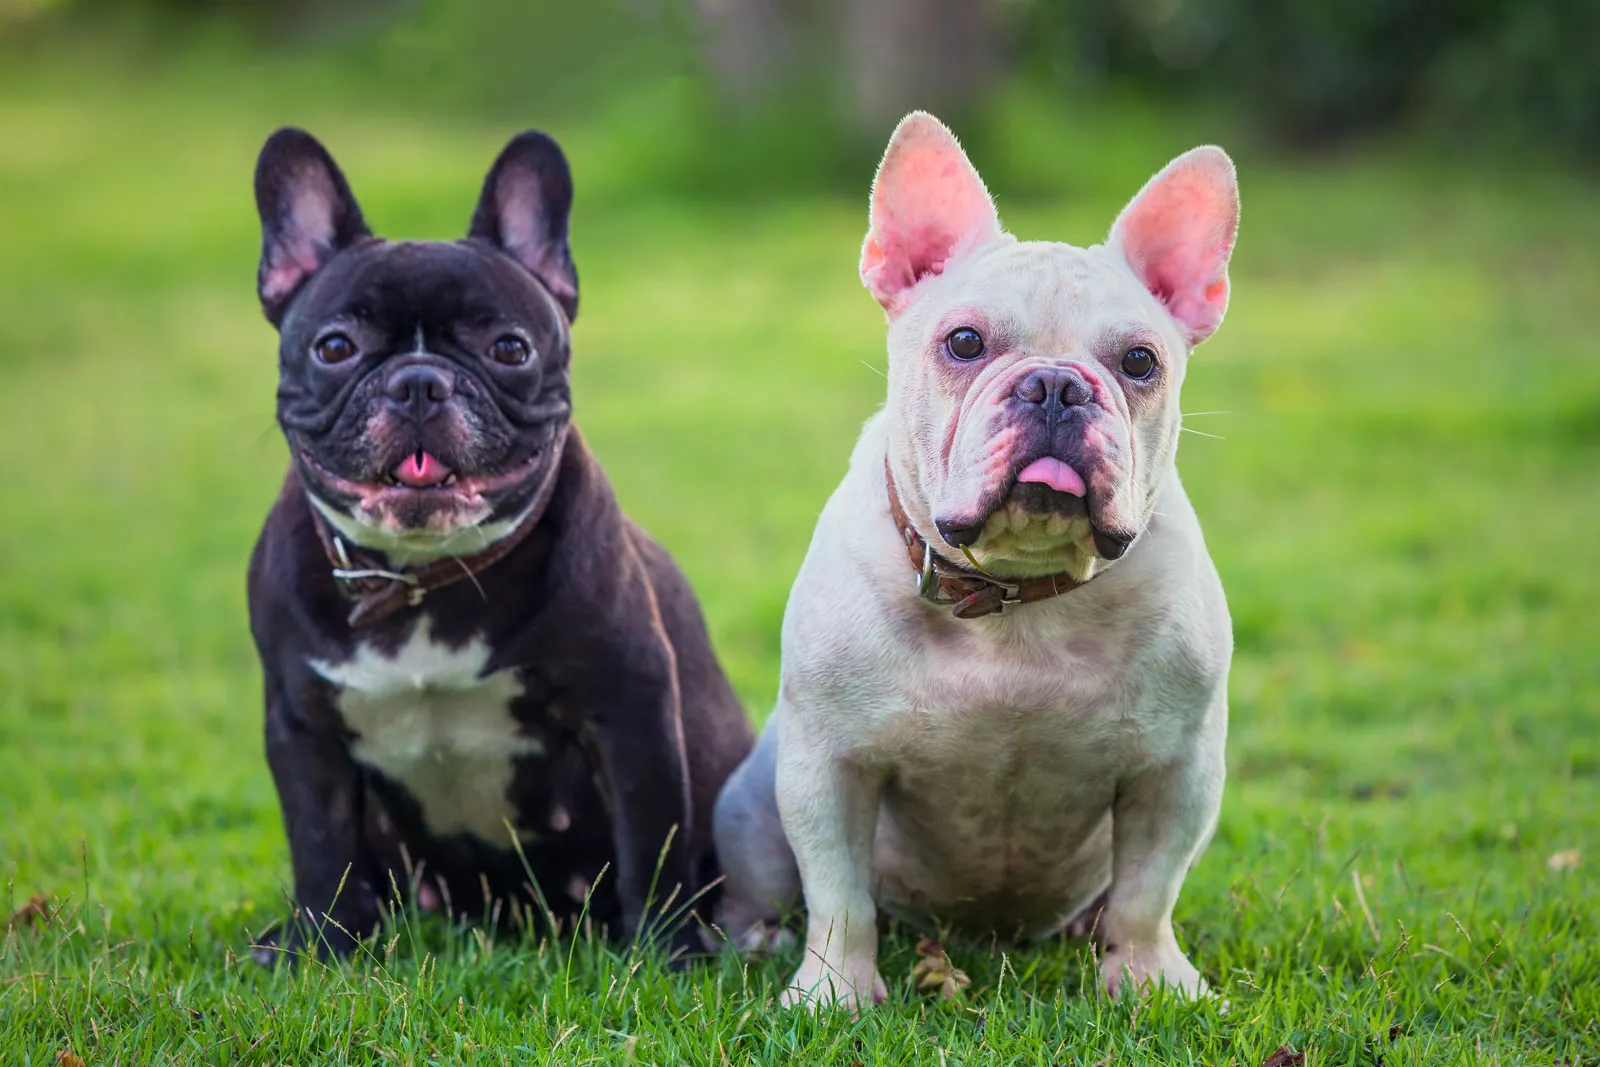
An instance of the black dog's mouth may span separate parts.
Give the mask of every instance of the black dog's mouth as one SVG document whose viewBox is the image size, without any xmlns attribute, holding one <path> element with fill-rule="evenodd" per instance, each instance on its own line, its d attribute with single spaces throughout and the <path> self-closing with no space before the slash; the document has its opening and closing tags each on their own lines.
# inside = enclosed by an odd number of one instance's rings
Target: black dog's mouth
<svg viewBox="0 0 1600 1067">
<path fill-rule="evenodd" d="M 384 477 L 384 484 L 424 491 L 449 487 L 459 480 L 456 472 L 431 453 L 420 448 L 396 466 Z"/>
<path fill-rule="evenodd" d="M 542 468 L 547 449 L 542 449 L 502 473 L 465 474 L 450 467 L 432 453 L 421 449 L 409 455 L 377 480 L 352 479 L 334 472 L 301 450 L 295 454 L 302 468 L 327 495 L 361 510 L 378 511 L 391 504 L 432 502 L 445 508 L 453 504 L 465 508 L 486 505 L 489 499 L 524 484 Z"/>
</svg>

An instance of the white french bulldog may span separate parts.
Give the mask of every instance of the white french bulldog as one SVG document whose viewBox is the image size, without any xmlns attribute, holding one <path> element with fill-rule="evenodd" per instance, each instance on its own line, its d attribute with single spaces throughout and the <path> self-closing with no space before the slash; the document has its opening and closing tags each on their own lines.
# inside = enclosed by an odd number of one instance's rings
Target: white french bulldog
<svg viewBox="0 0 1600 1067">
<path fill-rule="evenodd" d="M 913 112 L 895 130 L 874 183 L 860 275 L 888 317 L 888 405 L 866 424 L 844 479 L 823 510 L 784 617 L 781 695 L 762 740 L 719 795 L 715 841 L 728 878 L 719 923 L 736 944 L 755 946 L 801 887 L 808 915 L 805 953 L 785 1002 L 858 1006 L 886 995 L 876 963 L 878 906 L 913 923 L 1018 938 L 1090 932 L 1102 943 L 1101 979 L 1110 994 L 1156 981 L 1196 996 L 1206 984 L 1179 947 L 1170 921 L 1181 884 L 1214 830 L 1223 786 L 1231 628 L 1223 591 L 1175 468 L 1181 386 L 1190 349 L 1212 334 L 1224 316 L 1239 207 L 1234 165 L 1218 147 L 1199 147 L 1170 162 L 1125 208 L 1102 246 L 1019 241 L 1003 231 L 988 191 L 950 131 L 931 115 Z"/>
</svg>

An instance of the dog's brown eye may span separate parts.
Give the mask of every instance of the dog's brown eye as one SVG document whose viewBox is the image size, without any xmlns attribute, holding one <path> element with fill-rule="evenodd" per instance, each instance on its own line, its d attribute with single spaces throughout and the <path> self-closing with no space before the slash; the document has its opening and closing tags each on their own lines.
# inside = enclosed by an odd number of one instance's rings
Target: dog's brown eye
<svg viewBox="0 0 1600 1067">
<path fill-rule="evenodd" d="M 961 327 L 951 332 L 946 339 L 946 345 L 951 355 L 960 360 L 967 361 L 979 358 L 984 352 L 983 338 L 976 330 L 969 327 Z"/>
<path fill-rule="evenodd" d="M 490 357 L 504 365 L 516 366 L 527 362 L 532 353 L 526 341 L 515 335 L 507 334 L 494 341 L 490 349 Z"/>
<path fill-rule="evenodd" d="M 354 357 L 357 353 L 357 345 L 344 333 L 331 333 L 317 340 L 313 346 L 316 357 L 322 362 L 328 364 L 342 363 Z"/>
<path fill-rule="evenodd" d="M 1121 365 L 1122 372 L 1130 378 L 1137 380 L 1147 379 L 1154 371 L 1156 364 L 1154 353 L 1149 349 L 1141 346 L 1129 349 L 1122 358 Z"/>
</svg>

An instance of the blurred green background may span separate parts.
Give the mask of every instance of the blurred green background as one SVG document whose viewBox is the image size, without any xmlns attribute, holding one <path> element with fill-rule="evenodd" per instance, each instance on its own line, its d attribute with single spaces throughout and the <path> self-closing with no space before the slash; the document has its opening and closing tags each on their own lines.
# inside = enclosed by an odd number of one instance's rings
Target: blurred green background
<svg viewBox="0 0 1600 1067">
<path fill-rule="evenodd" d="M 41 892 L 77 911 L 84 926 L 16 927 L 0 947 L 0 1061 L 47 1062 L 66 1044 L 126 1062 L 183 1061 L 204 1045 L 263 1063 L 365 1057 L 315 1028 L 318 990 L 233 969 L 247 933 L 278 913 L 288 865 L 260 742 L 259 674 L 244 621 L 244 563 L 286 462 L 273 418 L 274 340 L 252 292 L 259 242 L 249 185 L 256 149 L 277 124 L 305 125 L 330 146 L 378 233 L 446 239 L 462 234 L 487 163 L 517 129 L 548 128 L 570 152 L 578 191 L 572 237 L 584 294 L 574 339 L 577 416 L 629 510 L 673 550 L 701 593 L 719 651 L 753 717 L 764 717 L 776 687 L 779 625 L 789 583 L 861 423 L 882 401 L 883 324 L 854 272 L 874 159 L 900 113 L 929 106 L 952 122 L 1019 236 L 1092 244 L 1148 174 L 1194 143 L 1222 142 L 1239 162 L 1244 208 L 1228 321 L 1190 364 L 1181 466 L 1228 590 L 1237 632 L 1229 780 L 1221 830 L 1178 905 L 1183 941 L 1233 1010 L 1193 1009 L 1145 1045 L 1128 1015 L 1091 1027 L 1101 1008 L 1072 995 L 1085 956 L 1059 945 L 1025 957 L 1020 993 L 995 955 L 956 959 L 975 975 L 968 1008 L 1034 1021 L 986 1029 L 902 995 L 862 1024 L 748 1021 L 795 961 L 714 972 L 734 990 L 696 1023 L 671 1022 L 705 987 L 659 979 L 660 1016 L 511 985 L 479 991 L 474 1024 L 375 1011 L 369 1030 L 425 1059 L 456 1031 L 491 1049 L 541 1002 L 542 1024 L 516 1040 L 603 1058 L 630 1034 L 645 1061 L 721 1062 L 695 1042 L 753 1027 L 770 1062 L 899 1062 L 905 1033 L 970 1062 L 1069 1062 L 1029 1028 L 1073 1027 L 1095 1059 L 1253 1062 L 1283 1041 L 1330 1062 L 1373 1062 L 1371 1035 L 1404 1026 L 1386 1062 L 1592 1062 L 1599 1056 L 1600 640 L 1600 183 L 1600 31 L 1593 2 L 1124 0 L 1113 3 L 767 0 L 315 4 L 0 0 L 0 437 L 9 483 L 0 501 L 0 908 Z M 406 988 L 453 1007 L 475 971 L 461 966 Z M 889 941 L 891 982 L 909 966 L 909 941 Z M 298 1045 L 287 1044 L 281 1011 L 304 1014 Z M 583 981 L 607 988 L 605 959 Z"/>
</svg>

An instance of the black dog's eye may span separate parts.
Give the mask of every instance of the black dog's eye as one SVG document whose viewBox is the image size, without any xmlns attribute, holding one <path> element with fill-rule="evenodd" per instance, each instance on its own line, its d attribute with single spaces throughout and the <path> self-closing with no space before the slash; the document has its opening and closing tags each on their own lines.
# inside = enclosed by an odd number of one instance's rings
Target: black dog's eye
<svg viewBox="0 0 1600 1067">
<path fill-rule="evenodd" d="M 982 337 L 974 328 L 962 327 L 951 332 L 946 339 L 946 347 L 952 356 L 963 361 L 975 360 L 984 354 L 984 342 Z"/>
<path fill-rule="evenodd" d="M 1137 380 L 1147 379 L 1154 372 L 1156 365 L 1156 359 L 1154 353 L 1148 348 L 1140 346 L 1129 349 L 1122 358 L 1121 365 L 1122 372 L 1130 378 Z"/>
<path fill-rule="evenodd" d="M 526 341 L 516 335 L 508 334 L 500 337 L 490 346 L 489 355 L 496 361 L 507 366 L 516 366 L 526 363 L 532 354 Z"/>
<path fill-rule="evenodd" d="M 357 345 L 344 333 L 331 333 L 317 340 L 312 347 L 317 359 L 326 364 L 338 364 L 353 358 L 357 353 Z"/>
</svg>

